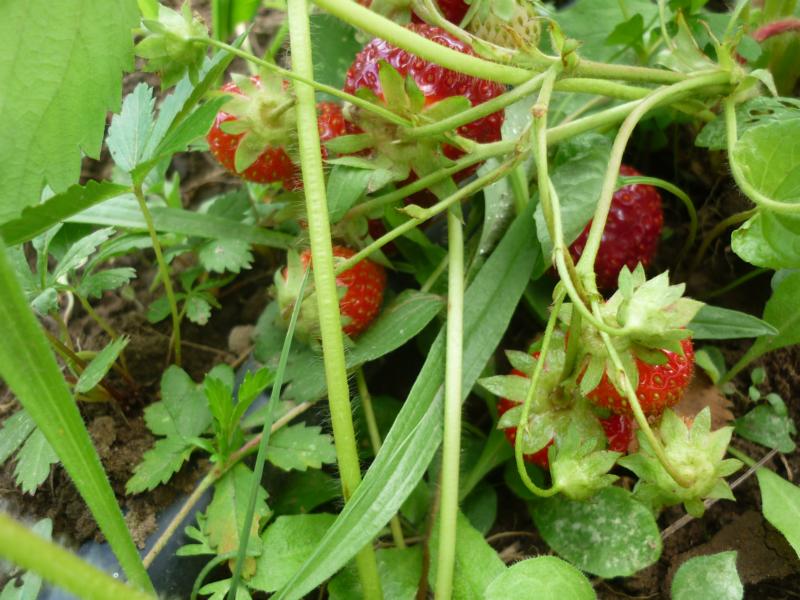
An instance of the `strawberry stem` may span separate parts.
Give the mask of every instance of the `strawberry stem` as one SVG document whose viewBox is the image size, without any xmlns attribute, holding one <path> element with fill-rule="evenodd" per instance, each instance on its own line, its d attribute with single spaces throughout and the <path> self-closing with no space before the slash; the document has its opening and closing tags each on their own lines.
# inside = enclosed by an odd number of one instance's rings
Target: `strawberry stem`
<svg viewBox="0 0 800 600">
<path fill-rule="evenodd" d="M 148 207 L 140 184 L 135 184 L 133 190 L 148 230 L 156 257 L 160 276 L 170 308 L 173 328 L 172 336 L 176 365 L 181 366 L 181 318 L 179 313 L 168 266 L 164 257 L 152 216 Z"/>
<path fill-rule="evenodd" d="M 672 85 L 656 89 L 638 104 L 623 122 L 613 144 L 605 177 L 584 250 L 577 266 L 584 283 L 590 293 L 598 294 L 594 271 L 594 264 L 611 205 L 624 151 L 636 125 L 647 112 L 661 103 L 673 99 L 690 90 L 727 83 L 730 79 L 731 74 L 723 71 L 698 75 Z"/>
<path fill-rule="evenodd" d="M 700 246 L 689 268 L 690 272 L 694 271 L 699 265 L 712 242 L 725 232 L 729 228 L 744 222 L 757 214 L 758 210 L 757 207 L 749 210 L 736 213 L 724 219 L 718 223 L 704 236 Z"/>
<path fill-rule="evenodd" d="M 339 305 L 339 299 L 334 272 L 332 244 L 318 127 L 314 86 L 295 78 L 294 85 L 295 90 L 300 163 L 303 177 L 309 237 L 311 244 L 314 277 L 331 420 L 344 500 L 348 501 L 362 480 L 353 424 Z M 288 0 L 288 15 L 293 72 L 308 81 L 313 81 L 313 66 L 307 0 Z M 364 597 L 369 600 L 382 598 L 381 588 L 373 546 L 369 543 L 357 554 L 355 559 Z"/>
<path fill-rule="evenodd" d="M 456 543 L 456 528 L 458 512 L 462 394 L 463 324 L 464 296 L 464 259 L 463 234 L 460 205 L 453 204 L 448 211 L 448 278 L 445 379 L 444 421 L 442 456 L 440 520 L 435 598 L 449 600 L 452 596 Z"/>
</svg>

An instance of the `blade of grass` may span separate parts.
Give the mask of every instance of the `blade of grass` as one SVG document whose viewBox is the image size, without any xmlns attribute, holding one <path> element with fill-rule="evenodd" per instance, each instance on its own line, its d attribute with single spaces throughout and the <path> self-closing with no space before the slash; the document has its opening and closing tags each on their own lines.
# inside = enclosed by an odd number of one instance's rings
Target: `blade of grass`
<svg viewBox="0 0 800 600">
<path fill-rule="evenodd" d="M 0 374 L 57 453 L 61 461 L 90 510 L 128 577 L 134 584 L 146 591 L 154 591 L 123 518 L 115 497 L 80 414 L 65 382 L 41 328 L 30 309 L 6 255 L 5 245 L 0 244 L 0 321 L 3 325 L 3 342 L 0 346 Z"/>
<path fill-rule="evenodd" d="M 0 556 L 25 569 L 38 574 L 47 581 L 85 600 L 106 600 L 110 598 L 117 600 L 151 600 L 155 597 L 133 588 L 117 580 L 52 542 L 46 540 L 32 532 L 7 515 L 0 512 Z"/>
<path fill-rule="evenodd" d="M 280 356 L 278 365 L 269 400 L 264 418 L 263 433 L 260 441 L 252 478 L 252 484 L 249 497 L 232 579 L 228 594 L 229 600 L 236 600 L 236 593 L 245 559 L 256 503 L 264 468 L 275 408 L 280 400 L 281 390 L 290 349 L 301 305 L 304 298 L 306 285 L 309 277 L 309 270 L 306 270 L 293 308 Z"/>
</svg>

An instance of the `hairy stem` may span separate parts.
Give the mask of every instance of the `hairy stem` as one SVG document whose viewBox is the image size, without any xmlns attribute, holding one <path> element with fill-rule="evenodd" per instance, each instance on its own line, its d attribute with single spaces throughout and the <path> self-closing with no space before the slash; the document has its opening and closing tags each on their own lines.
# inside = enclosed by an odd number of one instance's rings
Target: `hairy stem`
<svg viewBox="0 0 800 600">
<path fill-rule="evenodd" d="M 442 457 L 440 520 L 435 598 L 445 600 L 451 599 L 455 563 L 456 527 L 458 512 L 459 488 L 462 388 L 464 284 L 464 263 L 463 232 L 460 206 L 454 205 L 448 209 L 448 293 L 446 339 L 444 421 Z"/>
<path fill-rule="evenodd" d="M 356 381 L 366 423 L 373 451 L 377 455 L 381 447 L 382 442 L 375 415 L 372 403 L 372 398 L 368 388 L 362 367 L 356 371 Z M 396 548 L 406 548 L 406 544 L 404 538 L 401 523 L 396 513 L 390 520 L 390 528 Z"/>
<path fill-rule="evenodd" d="M 180 330 L 181 322 L 168 265 L 164 258 L 160 242 L 154 224 L 153 219 L 142 190 L 141 185 L 136 184 L 133 189 L 148 230 L 156 257 L 160 276 L 170 308 L 172 319 L 173 330 L 172 334 L 175 362 L 179 367 L 181 364 L 181 337 Z"/>
<path fill-rule="evenodd" d="M 340 316 L 338 294 L 334 272 L 332 244 L 313 86 L 296 80 L 294 86 L 297 99 L 297 123 L 300 160 L 304 185 L 309 238 L 311 243 L 313 271 L 331 419 L 344 500 L 348 501 L 362 480 L 353 425 Z M 307 0 L 288 0 L 288 12 L 293 72 L 308 80 L 314 79 Z M 371 544 L 364 547 L 355 558 L 365 598 L 369 600 L 382 598 L 374 550 Z"/>
</svg>

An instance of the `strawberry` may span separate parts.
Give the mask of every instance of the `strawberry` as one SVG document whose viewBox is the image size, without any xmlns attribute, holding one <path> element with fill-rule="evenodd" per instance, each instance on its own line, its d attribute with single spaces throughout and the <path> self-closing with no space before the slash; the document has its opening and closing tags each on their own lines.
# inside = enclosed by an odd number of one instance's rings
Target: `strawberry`
<svg viewBox="0 0 800 600">
<path fill-rule="evenodd" d="M 502 94 L 505 90 L 503 85 L 452 71 L 419 58 L 381 39 L 373 39 L 359 52 L 347 73 L 344 90 L 352 95 L 365 88 L 371 91 L 379 98 L 385 100 L 379 74 L 379 65 L 384 61 L 402 76 L 412 78 L 423 95 L 423 107 L 427 107 L 447 98 L 455 96 L 463 96 L 474 106 Z M 406 174 L 411 167 L 411 176 L 406 182 L 412 181 L 420 173 L 415 173 L 415 165 L 431 168 L 436 165 L 434 156 L 429 156 L 413 142 L 398 143 L 398 134 L 386 135 L 386 123 L 370 124 L 368 115 L 364 114 L 360 126 L 374 138 L 374 147 L 378 156 L 389 156 L 393 162 L 406 164 Z M 502 110 L 459 127 L 458 134 L 481 143 L 495 142 L 501 139 L 501 127 L 505 116 Z M 475 55 L 470 47 L 438 27 L 418 23 L 407 25 L 410 30 L 434 42 L 466 54 Z M 463 155 L 462 151 L 444 143 L 442 150 L 447 159 L 455 159 Z M 462 179 L 475 170 L 476 166 L 457 174 L 456 179 Z M 431 144 L 431 140 L 421 140 L 420 144 Z"/>
<path fill-rule="evenodd" d="M 226 105 L 226 109 L 219 112 L 207 136 L 210 151 L 223 167 L 247 180 L 259 183 L 280 182 L 286 190 L 295 190 L 302 187 L 299 169 L 287 152 L 287 148 L 293 145 L 296 133 L 292 103 L 284 91 L 285 81 L 279 86 L 263 84 L 260 76 L 225 84 L 220 91 L 234 95 L 234 99 Z M 322 102 L 317 105 L 320 140 L 324 142 L 345 133 L 345 121 L 339 105 L 329 102 Z M 322 149 L 323 158 L 328 157 L 324 145 Z"/>
<path fill-rule="evenodd" d="M 459 25 L 469 9 L 469 5 L 463 0 L 436 0 L 436 3 L 440 11 L 447 21 Z M 412 22 L 417 23 L 421 23 L 423 22 L 417 15 L 412 13 Z"/>
<path fill-rule="evenodd" d="M 661 197 L 658 191 L 650 185 L 636 184 L 624 186 L 615 192 L 594 267 L 598 286 L 600 290 L 612 290 L 616 288 L 619 273 L 624 265 L 632 269 L 640 262 L 646 267 L 650 264 L 656 252 L 663 224 L 663 215 Z M 577 261 L 585 248 L 591 221 L 570 247 L 572 258 Z M 641 175 L 636 169 L 623 164 L 620 169 L 620 174 L 624 176 L 636 176 Z"/>
<path fill-rule="evenodd" d="M 667 361 L 663 364 L 649 364 L 639 358 L 635 358 L 638 371 L 638 385 L 636 391 L 643 413 L 648 416 L 660 416 L 664 409 L 673 406 L 678 402 L 691 381 L 694 365 L 694 354 L 693 347 L 690 337 L 680 341 L 684 355 L 666 350 L 661 350 Z M 586 395 L 595 405 L 609 409 L 618 414 L 627 415 L 632 414 L 628 401 L 619 393 L 604 372 L 600 383 Z"/>
<path fill-rule="evenodd" d="M 608 449 L 611 451 L 625 453 L 633 437 L 633 427 L 631 419 L 627 416 L 611 414 L 608 418 L 598 418 L 608 440 Z M 549 466 L 548 449 L 555 441 L 551 439 L 549 443 L 535 453 L 525 454 L 524 461 L 535 464 L 546 470 Z M 498 417 L 519 404 L 506 398 L 499 398 L 497 405 Z M 510 444 L 514 447 L 516 440 L 516 427 L 507 427 L 503 431 Z M 528 377 L 522 372 L 514 368 L 510 374 L 521 377 Z M 541 353 L 537 352 L 532 355 L 537 359 Z"/>
<path fill-rule="evenodd" d="M 537 3 L 530 0 L 517 0 L 513 5 L 509 18 L 503 18 L 497 15 L 487 6 L 488 10 L 479 10 L 470 21 L 467 27 L 472 34 L 481 39 L 499 46 L 511 49 L 524 48 L 534 48 L 538 47 L 541 34 L 541 27 Z"/>
<path fill-rule="evenodd" d="M 380 312 L 386 283 L 386 272 L 382 266 L 365 258 L 351 268 L 338 275 L 336 279 L 337 288 L 341 288 L 339 304 L 344 333 L 353 338 L 365 330 Z M 304 272 L 311 261 L 311 250 L 307 249 L 298 256 L 290 253 L 289 266 L 276 275 L 276 285 L 278 293 L 278 300 L 282 315 L 287 318 L 291 311 L 298 293 Z M 307 339 L 316 327 L 316 299 L 308 297 L 303 303 L 297 326 L 298 333 Z M 347 247 L 341 246 L 333 246 L 333 254 L 335 258 L 348 259 L 357 252 Z"/>
</svg>

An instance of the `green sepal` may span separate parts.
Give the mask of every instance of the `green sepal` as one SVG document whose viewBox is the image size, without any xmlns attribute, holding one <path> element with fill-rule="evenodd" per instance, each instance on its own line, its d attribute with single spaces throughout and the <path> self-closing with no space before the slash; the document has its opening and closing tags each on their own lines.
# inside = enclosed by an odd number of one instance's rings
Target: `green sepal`
<svg viewBox="0 0 800 600">
<path fill-rule="evenodd" d="M 351 134 L 336 137 L 326 142 L 325 145 L 328 150 L 340 154 L 349 154 L 363 151 L 371 147 L 373 142 L 371 137 L 367 134 Z"/>
<path fill-rule="evenodd" d="M 255 136 L 251 131 L 243 135 L 238 144 L 234 156 L 234 164 L 235 170 L 239 173 L 243 172 L 253 164 L 265 150 L 264 143 Z"/>
<path fill-rule="evenodd" d="M 658 431 L 662 441 L 667 459 L 674 469 L 689 484 L 687 488 L 678 485 L 667 472 L 656 457 L 649 442 L 642 432 L 637 433 L 641 451 L 619 460 L 619 464 L 634 472 L 640 478 L 634 490 L 635 496 L 655 511 L 663 507 L 682 503 L 692 515 L 702 514 L 703 506 L 702 500 L 709 498 L 732 498 L 731 490 L 723 478 L 730 475 L 740 468 L 742 463 L 735 459 L 724 459 L 733 429 L 729 426 L 711 432 L 710 409 L 707 407 L 697 414 L 690 428 L 671 409 L 664 412 Z"/>
<path fill-rule="evenodd" d="M 421 116 L 424 120 L 432 123 L 454 115 L 467 110 L 471 108 L 471 104 L 467 98 L 463 96 L 453 96 L 444 99 L 429 106 L 424 109 Z"/>
<path fill-rule="evenodd" d="M 410 108 L 410 101 L 406 91 L 404 79 L 397 70 L 392 67 L 387 61 L 381 60 L 378 66 L 381 89 L 386 106 L 394 112 L 401 114 L 407 112 Z"/>
<path fill-rule="evenodd" d="M 509 362 L 513 368 L 524 373 L 529 377 L 531 377 L 537 360 L 529 353 L 515 350 L 506 350 L 505 354 Z"/>
<path fill-rule="evenodd" d="M 585 370 L 580 380 L 579 388 L 582 394 L 586 395 L 593 390 L 599 385 L 606 370 L 606 361 L 602 356 L 591 355 Z"/>
<path fill-rule="evenodd" d="M 574 500 L 581 500 L 589 498 L 600 490 L 616 481 L 619 477 L 608 473 L 622 453 L 603 450 L 604 442 L 596 434 L 585 438 L 574 420 L 568 427 L 565 436 L 558 438 L 554 447 L 549 451 L 550 469 L 554 486 L 562 493 Z"/>
<path fill-rule="evenodd" d="M 521 403 L 525 401 L 530 385 L 530 380 L 516 375 L 499 375 L 479 379 L 478 384 L 491 393 L 499 397 L 505 398 L 514 402 Z"/>
</svg>

